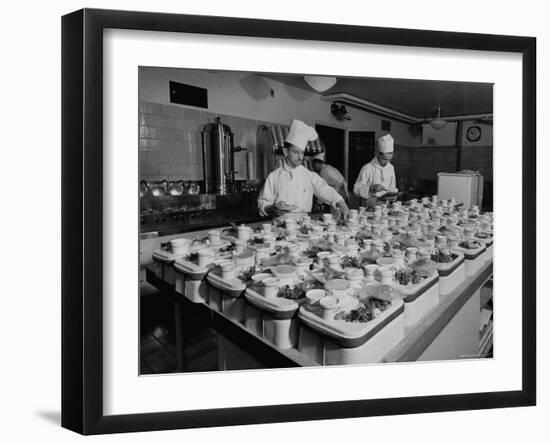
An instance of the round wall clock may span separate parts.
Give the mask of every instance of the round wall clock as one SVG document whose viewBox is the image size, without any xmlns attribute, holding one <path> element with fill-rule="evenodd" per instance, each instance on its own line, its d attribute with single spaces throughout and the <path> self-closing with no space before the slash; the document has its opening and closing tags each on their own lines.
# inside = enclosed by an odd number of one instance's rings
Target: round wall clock
<svg viewBox="0 0 550 443">
<path fill-rule="evenodd" d="M 481 128 L 478 126 L 470 126 L 467 130 L 466 134 L 467 140 L 473 142 L 478 141 L 481 137 Z"/>
</svg>

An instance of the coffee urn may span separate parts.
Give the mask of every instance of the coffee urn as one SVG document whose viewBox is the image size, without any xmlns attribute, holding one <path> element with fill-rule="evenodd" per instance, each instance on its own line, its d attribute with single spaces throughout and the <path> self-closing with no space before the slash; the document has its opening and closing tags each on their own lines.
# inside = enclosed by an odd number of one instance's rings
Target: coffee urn
<svg viewBox="0 0 550 443">
<path fill-rule="evenodd" d="M 213 123 L 206 124 L 201 132 L 203 155 L 204 193 L 214 193 L 223 195 L 232 191 L 233 185 L 235 181 L 234 158 L 234 152 L 244 150 L 244 148 L 234 146 L 233 139 L 233 134 L 229 126 L 222 123 L 218 116 Z"/>
</svg>

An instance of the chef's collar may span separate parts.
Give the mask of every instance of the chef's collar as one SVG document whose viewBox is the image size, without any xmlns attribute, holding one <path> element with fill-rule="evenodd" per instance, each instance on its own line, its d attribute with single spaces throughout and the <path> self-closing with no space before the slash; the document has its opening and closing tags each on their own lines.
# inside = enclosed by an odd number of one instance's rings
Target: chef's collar
<svg viewBox="0 0 550 443">
<path fill-rule="evenodd" d="M 301 167 L 305 167 L 301 164 L 295 167 L 293 167 L 287 162 L 286 158 L 285 158 L 282 165 L 283 170 L 289 174 L 292 180 L 293 176 L 293 174 L 300 170 Z"/>
</svg>

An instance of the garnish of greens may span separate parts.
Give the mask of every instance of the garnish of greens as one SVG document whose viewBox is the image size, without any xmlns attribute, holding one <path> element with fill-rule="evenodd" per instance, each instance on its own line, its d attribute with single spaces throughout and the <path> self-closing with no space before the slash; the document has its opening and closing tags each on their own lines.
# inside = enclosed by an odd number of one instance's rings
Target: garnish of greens
<svg viewBox="0 0 550 443">
<path fill-rule="evenodd" d="M 380 300 L 375 298 L 371 298 L 372 302 L 373 303 L 375 308 L 381 310 L 379 311 L 383 311 L 387 309 L 391 304 L 391 302 L 383 300 Z"/>
<path fill-rule="evenodd" d="M 311 230 L 312 232 L 312 228 L 311 227 L 306 225 L 303 225 L 299 227 L 300 234 L 301 233 L 307 235 L 308 235 Z"/>
<path fill-rule="evenodd" d="M 400 243 L 399 242 L 395 242 L 390 245 L 390 249 L 397 250 L 405 251 L 406 249 L 406 247 Z"/>
<path fill-rule="evenodd" d="M 347 322 L 352 322 L 365 323 L 373 319 L 373 313 L 364 305 L 360 303 L 359 307 L 348 312 L 344 311 L 337 312 L 334 317 L 335 320 L 343 320 Z"/>
<path fill-rule="evenodd" d="M 251 280 L 252 276 L 256 273 L 256 270 L 254 266 L 248 269 L 243 271 L 239 273 L 238 278 L 247 284 L 251 283 L 252 279 Z"/>
<path fill-rule="evenodd" d="M 187 260 L 191 262 L 196 263 L 198 262 L 198 252 L 194 252 L 190 254 L 189 254 L 187 258 Z"/>
<path fill-rule="evenodd" d="M 343 256 L 341 260 L 341 266 L 342 268 L 355 267 L 360 267 L 361 265 L 360 261 L 356 258 L 355 257 Z"/>
<path fill-rule="evenodd" d="M 459 247 L 460 247 L 464 249 L 475 249 L 480 247 L 480 244 L 474 241 L 463 241 L 459 243 Z"/>
<path fill-rule="evenodd" d="M 318 253 L 323 251 L 324 250 L 320 248 L 315 246 L 313 246 L 304 251 L 304 255 L 308 257 L 309 258 L 316 258 Z"/>
<path fill-rule="evenodd" d="M 416 284 L 421 283 L 422 277 L 415 272 L 415 271 L 408 267 L 405 267 L 398 270 L 395 275 L 395 280 L 401 285 L 405 286 L 409 284 Z"/>
<path fill-rule="evenodd" d="M 289 285 L 284 285 L 286 286 L 281 287 L 278 292 L 278 297 L 282 297 L 295 300 L 295 299 L 299 299 L 305 296 L 305 292 L 301 287 L 297 286 L 290 287 Z"/>
</svg>

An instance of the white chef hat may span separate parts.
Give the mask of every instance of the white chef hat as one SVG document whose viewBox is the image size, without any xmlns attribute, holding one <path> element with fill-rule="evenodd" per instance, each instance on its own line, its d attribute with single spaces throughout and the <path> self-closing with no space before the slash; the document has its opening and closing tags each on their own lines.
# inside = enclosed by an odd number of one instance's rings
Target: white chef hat
<svg viewBox="0 0 550 443">
<path fill-rule="evenodd" d="M 312 160 L 319 160 L 325 162 L 325 153 L 323 152 L 317 154 L 312 157 Z"/>
<path fill-rule="evenodd" d="M 393 152 L 394 148 L 394 140 L 390 134 L 386 134 L 385 136 L 379 138 L 377 141 L 378 148 L 378 152 L 383 153 L 389 153 Z"/>
<path fill-rule="evenodd" d="M 307 125 L 303 122 L 299 120 L 291 120 L 289 132 L 284 141 L 293 145 L 302 150 L 305 150 L 307 145 L 309 141 L 313 141 L 317 139 L 318 135 L 314 128 Z"/>
</svg>

